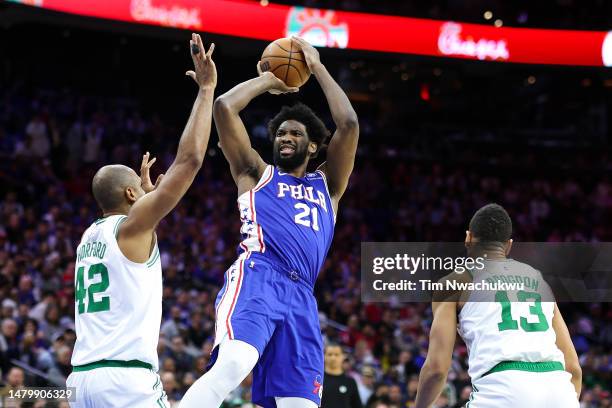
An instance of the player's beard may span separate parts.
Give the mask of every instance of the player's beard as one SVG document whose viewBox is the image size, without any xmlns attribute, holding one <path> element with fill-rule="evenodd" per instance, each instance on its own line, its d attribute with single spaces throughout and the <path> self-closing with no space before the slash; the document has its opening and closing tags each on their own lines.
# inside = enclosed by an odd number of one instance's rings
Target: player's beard
<svg viewBox="0 0 612 408">
<path fill-rule="evenodd" d="M 303 164 L 306 160 L 308 151 L 307 153 L 308 144 L 301 145 L 303 146 L 297 145 L 294 154 L 288 157 L 282 157 L 280 153 L 280 147 L 274 149 L 273 156 L 273 160 L 275 165 L 281 169 L 291 171 Z"/>
</svg>

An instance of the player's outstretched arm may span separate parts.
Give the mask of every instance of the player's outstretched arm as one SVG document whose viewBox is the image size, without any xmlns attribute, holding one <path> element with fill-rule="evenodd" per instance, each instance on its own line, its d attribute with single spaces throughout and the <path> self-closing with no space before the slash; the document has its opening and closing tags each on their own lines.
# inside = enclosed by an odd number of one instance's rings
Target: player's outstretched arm
<svg viewBox="0 0 612 408">
<path fill-rule="evenodd" d="M 582 378 L 582 372 L 577 354 L 567 327 L 556 303 L 555 304 L 552 326 L 556 336 L 556 346 L 563 352 L 565 363 L 565 370 L 570 373 L 572 377 L 571 380 L 576 390 L 577 396 L 579 398 L 581 392 Z"/>
<path fill-rule="evenodd" d="M 419 381 L 416 399 L 416 408 L 429 408 L 433 404 L 440 394 L 446 382 L 447 376 L 452 360 L 452 354 L 456 338 L 457 312 L 457 302 L 432 302 L 433 316 L 433 320 L 429 338 L 429 348 L 426 360 L 421 370 L 419 377 Z"/>
<path fill-rule="evenodd" d="M 199 86 L 198 94 L 193 106 L 190 116 L 179 142 L 177 153 L 175 159 L 155 188 L 134 203 L 125 222 L 121 225 L 119 237 L 120 245 L 126 254 L 131 253 L 130 247 L 142 246 L 140 237 L 149 237 L 161 219 L 173 209 L 188 189 L 202 165 L 210 136 L 212 107 L 217 77 L 215 64 L 212 59 L 214 43 L 206 53 L 200 35 L 193 34 L 190 42 L 191 54 L 194 64 L 194 71 L 189 71 L 185 74 L 190 76 Z M 148 167 L 143 159 L 143 163 L 148 175 Z M 143 188 L 147 191 L 144 184 L 147 177 L 143 177 Z M 141 166 L 141 174 L 145 175 Z"/>
<path fill-rule="evenodd" d="M 357 115 L 345 93 L 332 77 L 320 60 L 318 51 L 311 45 L 303 39 L 298 37 L 292 37 L 304 54 L 308 67 L 317 79 L 326 97 L 333 120 L 336 126 L 336 130 L 329 144 L 327 151 L 327 161 L 319 168 L 326 173 L 330 193 L 336 204 L 346 189 L 353 167 L 358 143 L 359 127 Z"/>
<path fill-rule="evenodd" d="M 297 88 L 288 87 L 271 73 L 267 72 L 257 77 L 244 82 L 237 85 L 229 91 L 217 98 L 214 105 L 213 114 L 220 141 L 220 146 L 230 165 L 231 174 L 239 188 L 239 194 L 249 189 L 259 180 L 265 169 L 266 164 L 257 152 L 251 147 L 250 138 L 239 114 L 254 98 L 266 92 L 276 93 L 297 92 Z"/>
</svg>

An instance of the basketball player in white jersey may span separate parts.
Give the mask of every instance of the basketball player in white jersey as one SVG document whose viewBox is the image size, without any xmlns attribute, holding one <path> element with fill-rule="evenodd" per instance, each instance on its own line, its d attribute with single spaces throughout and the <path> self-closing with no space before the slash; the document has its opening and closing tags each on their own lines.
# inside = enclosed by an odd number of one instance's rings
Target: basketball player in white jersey
<svg viewBox="0 0 612 408">
<path fill-rule="evenodd" d="M 78 247 L 75 271 L 75 316 L 77 337 L 72 358 L 73 371 L 67 380 L 67 387 L 76 387 L 76 402 L 70 404 L 72 408 L 153 407 L 167 407 L 168 403 L 158 374 L 157 346 L 162 312 L 162 278 L 160 257 L 155 230 L 160 220 L 174 208 L 192 183 L 203 162 L 210 135 L 214 89 L 216 85 L 216 68 L 211 56 L 214 49 L 213 43 L 206 53 L 200 35 L 193 34 L 190 43 L 194 69 L 185 73 L 198 83 L 199 91 L 186 126 L 179 142 L 176 158 L 163 177 L 153 185 L 149 177 L 149 169 L 155 160 L 149 161 L 148 152 L 143 158 L 140 177 L 131 169 L 122 165 L 107 165 L 98 170 L 92 181 L 93 194 L 103 213 L 103 217 L 96 221 L 86 230 Z"/>
<path fill-rule="evenodd" d="M 565 323 L 547 285 L 540 272 L 527 265 L 508 258 L 512 243 L 512 224 L 508 213 L 498 204 L 489 204 L 478 210 L 471 221 L 466 236 L 466 245 L 470 257 L 485 256 L 484 268 L 462 274 L 454 273 L 445 278 L 469 282 L 522 282 L 525 290 L 511 291 L 485 291 L 466 293 L 456 293 L 432 303 L 433 315 L 428 354 L 420 374 L 416 404 L 417 408 L 430 408 L 444 387 L 451 363 L 457 328 L 468 349 L 469 369 L 473 390 L 466 408 L 578 408 L 582 376 L 577 355 Z"/>
</svg>

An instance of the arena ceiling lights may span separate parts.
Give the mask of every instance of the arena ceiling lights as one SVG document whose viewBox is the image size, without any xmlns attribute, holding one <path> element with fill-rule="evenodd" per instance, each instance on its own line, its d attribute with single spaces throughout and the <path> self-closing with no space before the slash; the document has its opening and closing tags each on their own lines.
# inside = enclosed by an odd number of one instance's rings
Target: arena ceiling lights
<svg viewBox="0 0 612 408">
<path fill-rule="evenodd" d="M 517 63 L 595 66 L 612 66 L 612 32 L 497 27 L 485 25 L 381 15 L 296 7 L 242 0 L 109 0 L 99 1 L 49 0 L 12 0 L 17 2 L 68 13 L 129 22 L 171 27 L 269 41 L 291 35 L 300 35 L 315 45 L 350 49 Z"/>
</svg>

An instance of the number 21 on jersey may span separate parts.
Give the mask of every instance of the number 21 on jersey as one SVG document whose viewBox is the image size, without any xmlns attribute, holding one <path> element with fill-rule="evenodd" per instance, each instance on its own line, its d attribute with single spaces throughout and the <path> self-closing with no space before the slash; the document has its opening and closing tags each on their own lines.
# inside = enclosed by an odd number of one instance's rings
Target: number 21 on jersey
<svg viewBox="0 0 612 408">
<path fill-rule="evenodd" d="M 318 207 L 310 207 L 306 204 L 302 203 L 298 203 L 293 206 L 300 211 L 294 218 L 295 223 L 311 228 L 316 231 L 319 231 L 318 212 Z"/>
</svg>

